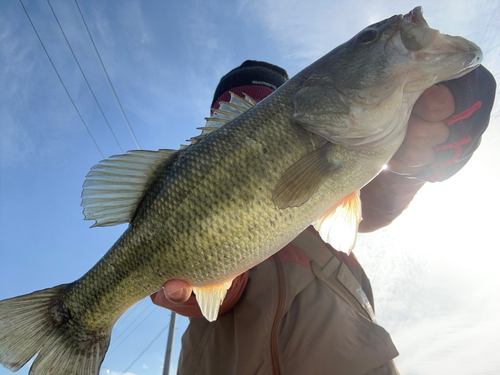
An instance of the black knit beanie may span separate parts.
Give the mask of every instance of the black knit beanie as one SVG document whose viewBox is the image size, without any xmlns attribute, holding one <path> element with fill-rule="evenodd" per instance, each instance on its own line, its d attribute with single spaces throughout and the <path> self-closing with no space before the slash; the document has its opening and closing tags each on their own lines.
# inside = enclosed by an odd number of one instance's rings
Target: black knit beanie
<svg viewBox="0 0 500 375">
<path fill-rule="evenodd" d="M 213 107 L 215 102 L 223 93 L 235 87 L 256 85 L 259 86 L 265 86 L 275 90 L 289 79 L 286 71 L 279 67 L 265 62 L 250 60 L 248 60 L 222 77 L 216 89 L 211 107 Z"/>
</svg>

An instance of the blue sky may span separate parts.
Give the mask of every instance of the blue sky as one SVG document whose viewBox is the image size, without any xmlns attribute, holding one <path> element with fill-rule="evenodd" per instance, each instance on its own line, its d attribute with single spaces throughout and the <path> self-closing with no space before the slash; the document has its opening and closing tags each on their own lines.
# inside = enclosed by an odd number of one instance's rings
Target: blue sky
<svg viewBox="0 0 500 375">
<path fill-rule="evenodd" d="M 142 149 L 176 148 L 198 132 L 195 127 L 203 126 L 216 84 L 222 75 L 247 59 L 264 60 L 285 67 L 291 76 L 372 22 L 412 9 L 416 4 L 405 1 L 263 1 L 191 1 L 179 2 L 124 0 L 78 2 L 128 118 Z M 493 110 L 494 118 L 475 157 L 461 172 L 448 182 L 426 186 L 405 213 L 387 229 L 360 237 L 355 251 L 373 282 L 379 322 L 390 331 L 401 354 L 397 362 L 403 374 L 492 374 L 500 372 L 499 348 L 500 278 L 498 271 L 497 213 L 500 209 L 500 199 L 495 192 L 500 183 L 499 106 Z M 80 196 L 85 174 L 102 159 L 67 97 L 18 0 L 7 0 L 0 2 L 0 262 L 0 300 L 71 281 L 81 276 L 103 255 L 124 230 L 125 226 L 89 229 L 90 223 L 83 220 Z M 105 157 L 121 153 L 90 93 L 67 46 L 46 0 L 23 1 L 52 59 Z M 476 42 L 485 52 L 484 65 L 494 74 L 500 74 L 500 6 L 496 3 L 475 0 L 446 2 L 421 1 L 428 24 L 446 33 L 463 36 Z M 83 69 L 124 151 L 136 148 L 121 115 L 73 0 L 50 1 Z M 146 299 L 131 310 L 117 323 L 102 374 L 121 374 L 143 351 L 168 323 L 169 311 L 153 307 Z M 166 330 L 127 372 L 134 374 L 160 374 L 165 352 Z M 179 355 L 179 337 L 188 320 L 179 320 L 174 358 Z M 1 367 L 0 375 L 11 373 Z M 28 374 L 27 366 L 18 373 Z"/>
</svg>

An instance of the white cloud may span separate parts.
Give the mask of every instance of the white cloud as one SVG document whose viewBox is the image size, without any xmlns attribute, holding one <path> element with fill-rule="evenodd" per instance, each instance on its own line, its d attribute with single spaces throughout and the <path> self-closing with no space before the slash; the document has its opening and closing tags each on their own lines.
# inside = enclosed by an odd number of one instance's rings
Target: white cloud
<svg viewBox="0 0 500 375">
<path fill-rule="evenodd" d="M 481 187 L 476 185 L 479 180 L 482 186 L 498 186 L 500 176 L 496 173 L 491 173 L 491 166 L 500 163 L 499 154 L 491 150 L 497 142 L 498 131 L 492 129 L 475 156 L 461 172 L 447 182 L 427 185 L 420 191 L 408 210 L 389 227 L 377 233 L 362 235 L 355 251 L 371 280 L 374 288 L 376 311 L 381 325 L 389 331 L 400 353 L 396 362 L 402 374 L 415 375 L 493 373 L 500 370 L 500 363 L 498 359 L 500 323 L 497 318 L 500 308 L 497 286 L 500 282 L 500 276 L 497 271 L 498 257 L 495 247 L 495 221 L 491 214 L 500 210 L 498 198 L 486 199 L 487 204 L 476 199 Z"/>
<path fill-rule="evenodd" d="M 17 123 L 10 113 L 7 112 L 5 108 L 0 108 L 0 118 L 2 118 L 1 130 L 2 136 L 0 140 L 0 167 L 3 169 L 24 161 L 30 158 L 32 153 L 34 152 L 34 146 L 26 130 Z"/>
<path fill-rule="evenodd" d="M 274 40 L 279 49 L 290 59 L 299 59 L 298 67 L 306 61 L 314 60 L 338 45 L 346 41 L 365 27 L 395 14 L 403 14 L 408 12 L 418 4 L 408 0 L 397 2 L 387 0 L 377 1 L 358 1 L 344 2 L 324 0 L 305 1 L 295 0 L 257 0 L 250 2 L 243 1 L 240 7 L 256 17 L 257 23 L 261 23 L 266 30 L 269 38 Z M 431 27 L 437 28 L 443 32 L 450 34 L 463 36 L 477 42 L 482 42 L 486 45 L 495 44 L 499 24 L 498 15 L 499 5 L 494 2 L 485 3 L 481 2 L 476 4 L 463 0 L 452 3 L 427 0 L 423 0 L 417 5 L 422 5 L 424 9 L 424 14 Z"/>
<path fill-rule="evenodd" d="M 354 3 L 334 2 L 326 0 L 321 0 L 304 2 L 297 0 L 292 1 L 284 0 L 261 0 L 253 2 L 247 6 L 268 31 L 269 37 L 275 40 L 280 49 L 291 59 L 299 59 L 303 65 L 304 60 L 316 59 L 338 45 L 346 41 L 370 24 L 401 12 L 400 7 L 396 9 L 392 6 L 385 6 L 383 2 L 370 2 Z"/>
<path fill-rule="evenodd" d="M 137 375 L 137 374 L 129 372 L 124 373 L 122 372 L 113 371 L 108 369 L 104 367 L 102 367 L 100 371 L 100 375 Z"/>
<path fill-rule="evenodd" d="M 2 89 L 0 96 L 0 111 L 2 120 L 0 124 L 2 132 L 1 151 L 2 167 L 20 165 L 26 162 L 37 163 L 46 158 L 53 160 L 58 157 L 59 152 L 71 146 L 60 138 L 78 136 L 84 129 L 65 92 L 26 16 L 21 9 L 15 9 L 19 12 L 15 18 L 12 13 L 0 13 L 0 23 L 3 27 L 0 33 L 0 85 Z M 74 99 L 78 102 L 81 85 L 73 69 L 65 69 L 68 57 L 72 58 L 55 21 L 47 27 L 47 22 L 43 23 L 43 18 L 53 20 L 53 16 L 46 7 L 42 11 L 31 5 L 28 9 L 37 30 Z M 58 15 L 65 13 L 56 8 Z M 68 34 L 73 34 L 72 29 L 68 28 Z"/>
<path fill-rule="evenodd" d="M 392 335 L 401 354 L 398 363 L 403 374 L 467 374 L 500 370 L 498 361 L 499 341 L 494 334 L 500 331 L 496 318 L 500 310 L 496 289 L 500 283 L 495 250 L 497 225 L 492 215 L 500 211 L 499 200 L 493 189 L 500 184 L 496 167 L 499 163 L 500 126 L 498 122 L 491 125 L 478 153 L 466 170 L 441 186 L 426 186 L 429 192 L 416 200 L 408 212 L 388 229 L 360 240 L 355 251 L 374 285 L 376 309 L 380 322 Z M 233 66 L 235 59 L 247 54 L 269 56 L 260 47 L 270 45 L 278 49 L 287 70 L 296 71 L 349 38 L 368 24 L 397 13 L 407 12 L 415 4 L 388 2 L 362 2 L 346 4 L 334 1 L 244 0 L 234 6 L 200 2 L 189 12 L 177 12 L 180 22 L 170 29 L 149 18 L 144 3 L 129 1 L 111 5 L 104 2 L 80 3 L 102 56 L 127 113 L 131 113 L 142 123 L 155 124 L 152 132 L 163 147 L 176 147 L 180 136 L 172 135 L 176 128 L 201 126 L 217 80 Z M 52 159 L 61 154 L 57 147 L 73 147 L 64 137 L 85 132 L 69 102 L 22 10 L 18 18 L 10 18 L 11 14 L 0 12 L 0 84 L 2 90 L 0 162 Z M 450 5 L 440 2 L 424 1 L 425 14 L 431 26 L 439 25 L 444 32 L 474 37 L 486 50 L 498 43 L 498 5 L 493 2 L 461 2 Z M 76 49 L 85 48 L 87 60 L 97 60 L 83 28 L 74 26 L 65 30 Z M 50 11 L 34 14 L 36 23 L 47 33 L 49 23 L 62 39 L 58 26 L 45 21 L 42 16 L 52 17 Z M 72 90 L 83 97 L 81 77 L 68 70 Z M 499 73 L 498 48 L 490 56 L 492 73 Z M 71 15 L 62 2 L 58 2 L 56 11 L 62 6 L 60 18 Z M 94 65 L 96 77 L 107 85 L 99 66 Z M 119 372 L 108 370 L 101 375 L 125 375 Z M 160 40 L 170 38 L 174 43 L 162 44 Z M 233 28 L 227 24 L 247 20 Z M 50 50 L 58 50 L 48 38 Z M 268 40 L 262 39 L 262 28 Z M 475 25 L 469 21 L 476 16 Z M 169 138 L 176 141 L 168 145 Z"/>
<path fill-rule="evenodd" d="M 500 330 L 500 322 L 495 318 L 474 314 L 461 310 L 444 315 L 426 317 L 407 325 L 392 333 L 393 338 L 402 354 L 397 360 L 398 365 L 403 374 L 421 374 L 430 375 L 447 374 L 464 375 L 490 373 L 495 369 L 500 371 L 500 361 L 498 354 L 500 347 L 497 335 Z"/>
</svg>

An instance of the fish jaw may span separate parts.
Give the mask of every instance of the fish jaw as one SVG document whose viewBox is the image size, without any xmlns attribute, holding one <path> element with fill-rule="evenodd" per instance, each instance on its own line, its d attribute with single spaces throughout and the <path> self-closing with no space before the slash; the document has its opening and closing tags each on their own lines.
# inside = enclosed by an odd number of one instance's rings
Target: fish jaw
<svg viewBox="0 0 500 375">
<path fill-rule="evenodd" d="M 396 90 L 399 85 L 404 85 L 404 93 L 411 93 L 424 90 L 437 83 L 461 77 L 477 67 L 482 59 L 482 51 L 476 44 L 462 37 L 444 34 L 435 29 L 430 28 L 423 16 L 422 7 L 417 7 L 405 15 L 394 16 L 391 23 L 395 25 L 393 33 L 387 40 L 383 51 L 387 57 L 385 71 L 389 74 L 386 81 L 360 91 L 354 99 L 367 104 L 375 104 L 390 96 L 392 92 Z"/>
<path fill-rule="evenodd" d="M 482 51 L 476 44 L 462 37 L 447 35 L 429 27 L 423 16 L 422 8 L 418 7 L 407 14 L 399 17 L 399 24 L 396 32 L 386 45 L 386 53 L 395 57 L 394 64 L 407 66 L 405 87 L 404 92 L 410 94 L 423 91 L 433 85 L 444 81 L 459 78 L 476 68 L 482 61 Z M 402 57 L 403 61 L 399 61 Z"/>
<path fill-rule="evenodd" d="M 473 70 L 481 63 L 482 57 L 482 52 L 478 46 L 472 42 L 464 38 L 438 33 L 435 38 L 425 49 L 415 52 L 409 54 L 414 60 L 415 70 L 408 75 L 408 81 L 405 86 L 404 91 L 409 94 L 417 92 L 421 93 L 426 89 L 435 84 L 445 81 L 459 78 Z"/>
<path fill-rule="evenodd" d="M 407 15 L 398 17 L 398 26 L 395 33 L 386 45 L 386 53 L 395 57 L 392 63 L 396 68 L 391 78 L 387 81 L 382 90 L 370 90 L 374 92 L 388 93 L 387 87 L 397 87 L 391 94 L 382 100 L 377 101 L 377 93 L 358 93 L 358 98 L 350 100 L 350 116 L 349 147 L 374 148 L 391 141 L 406 131 L 406 125 L 415 102 L 426 89 L 440 82 L 461 77 L 477 67 L 482 59 L 482 52 L 478 46 L 465 38 L 452 36 L 441 33 L 437 30 L 429 28 L 424 18 L 420 6 Z M 367 102 L 357 99 L 361 96 L 371 99 Z"/>
<path fill-rule="evenodd" d="M 449 36 L 429 27 L 423 16 L 422 7 L 417 7 L 405 15 L 397 15 L 367 27 L 350 40 L 326 55 L 327 59 L 319 71 L 312 74 L 294 98 L 295 111 L 294 120 L 309 130 L 333 142 L 352 148 L 374 149 L 401 137 L 406 131 L 407 122 L 414 104 L 424 90 L 440 82 L 461 77 L 478 66 L 481 62 L 482 54 L 478 46 L 464 38 Z M 321 106 L 315 103 L 320 96 L 335 98 L 336 106 L 335 111 L 324 111 L 325 105 Z M 313 90 L 307 87 L 311 82 L 322 82 L 322 88 Z"/>
</svg>

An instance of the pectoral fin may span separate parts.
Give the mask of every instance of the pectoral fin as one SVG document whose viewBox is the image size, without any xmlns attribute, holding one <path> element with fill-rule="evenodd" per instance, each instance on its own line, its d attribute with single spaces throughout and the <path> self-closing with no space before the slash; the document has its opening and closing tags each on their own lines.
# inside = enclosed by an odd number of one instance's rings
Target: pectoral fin
<svg viewBox="0 0 500 375">
<path fill-rule="evenodd" d="M 340 167 L 340 161 L 333 158 L 328 154 L 333 146 L 331 143 L 325 143 L 322 147 L 304 156 L 286 170 L 282 177 L 278 181 L 273 193 L 272 200 L 278 208 L 298 207 L 308 201 L 311 197 L 319 188 L 331 175 L 333 171 Z"/>
<path fill-rule="evenodd" d="M 315 228 L 320 234 L 323 240 L 338 250 L 349 254 L 355 245 L 358 230 L 358 226 L 361 220 L 361 202 L 359 196 L 359 189 L 332 207 L 319 218 L 314 224 Z"/>
<path fill-rule="evenodd" d="M 207 320 L 211 322 L 216 320 L 218 316 L 219 309 L 226 295 L 227 291 L 231 286 L 233 279 L 229 280 L 218 284 L 216 284 L 200 287 L 193 287 L 193 291 L 196 295 L 197 301 L 203 314 Z"/>
</svg>

